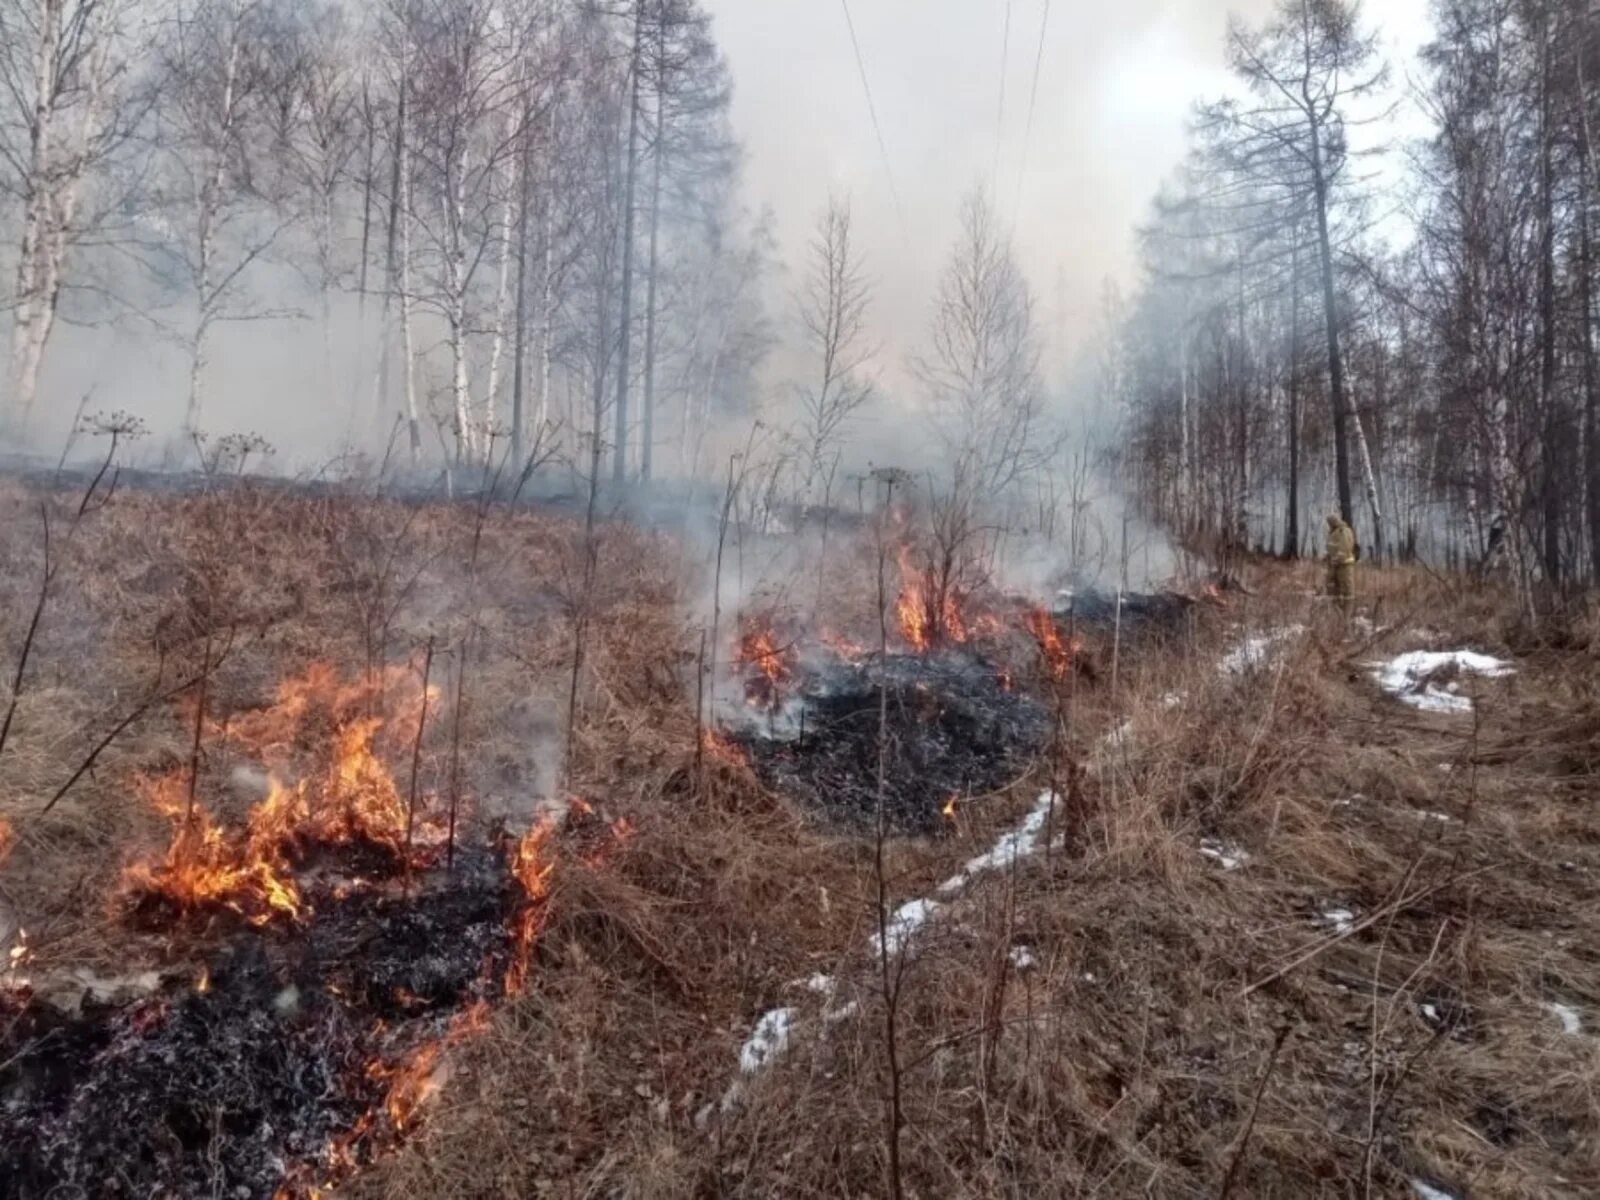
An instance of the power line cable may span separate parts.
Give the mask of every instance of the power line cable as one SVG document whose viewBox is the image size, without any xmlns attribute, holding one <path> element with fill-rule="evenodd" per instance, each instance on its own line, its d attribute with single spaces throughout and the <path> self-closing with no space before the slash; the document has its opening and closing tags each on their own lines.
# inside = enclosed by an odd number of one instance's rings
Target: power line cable
<svg viewBox="0 0 1600 1200">
<path fill-rule="evenodd" d="M 999 96 L 995 137 L 994 158 L 991 176 L 991 187 L 995 194 L 994 199 L 995 205 L 999 203 L 998 189 L 1000 185 L 1000 163 L 1002 154 L 1009 56 L 1009 42 L 1011 33 L 1013 10 L 1013 0 L 1006 0 L 999 84 Z"/>
<path fill-rule="evenodd" d="M 883 167 L 903 236 L 908 236 L 904 212 L 894 177 L 870 86 L 867 70 L 851 12 L 848 0 L 841 1 L 860 76 Z"/>
<path fill-rule="evenodd" d="M 1030 100 L 1013 212 L 1013 226 L 1019 219 L 1037 104 L 1047 32 L 1051 13 L 1052 0 L 1044 0 L 1043 12 L 1038 39 L 1038 44 L 1031 88 Z"/>
</svg>

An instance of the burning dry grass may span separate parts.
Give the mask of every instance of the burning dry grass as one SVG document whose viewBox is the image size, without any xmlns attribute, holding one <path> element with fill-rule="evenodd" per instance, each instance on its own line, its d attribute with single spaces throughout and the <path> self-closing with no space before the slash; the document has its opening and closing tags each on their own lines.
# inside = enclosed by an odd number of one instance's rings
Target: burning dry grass
<svg viewBox="0 0 1600 1200">
<path fill-rule="evenodd" d="M 1600 1031 L 1600 827 L 1591 805 L 1600 738 L 1594 652 L 1534 647 L 1505 623 L 1505 599 L 1402 571 L 1365 574 L 1364 624 L 1346 625 L 1311 598 L 1310 569 L 1261 571 L 1253 589 L 1163 647 L 1126 649 L 1098 681 L 1056 664 L 1047 627 L 1035 628 L 1037 696 L 1060 731 L 1022 793 L 926 798 L 948 836 L 890 842 L 883 876 L 890 907 L 929 896 L 1024 814 L 1041 785 L 1061 794 L 1047 846 L 944 900 L 897 965 L 904 1185 L 909 1195 L 1217 1195 L 1230 1173 L 1234 1195 L 1401 1195 L 1418 1179 L 1460 1196 L 1587 1196 L 1600 1186 L 1595 1032 Z M 344 683 L 411 653 L 432 633 L 443 655 L 434 733 L 424 738 L 419 792 L 471 797 L 471 837 L 510 817 L 530 832 L 510 859 L 527 897 L 506 928 L 528 965 L 441 1036 L 379 1065 L 389 1127 L 415 1135 L 339 1188 L 349 1196 L 787 1195 L 884 1193 L 885 1003 L 874 962 L 876 877 L 871 839 L 830 829 L 760 784 L 743 751 L 712 730 L 696 742 L 693 651 L 672 551 L 651 534 L 607 528 L 570 762 L 575 802 L 559 825 L 529 812 L 528 796 L 557 793 L 576 557 L 571 526 L 542 516 L 494 514 L 480 532 L 481 577 L 467 595 L 446 585 L 465 570 L 472 512 L 280 498 L 175 520 L 172 502 L 131 496 L 116 528 L 95 530 L 97 562 L 51 628 L 13 745 L 0 760 L 0 811 L 17 835 L 0 887 L 28 919 L 42 970 L 86 961 L 121 970 L 194 952 L 109 933 L 106 887 L 135 845 L 158 855 L 171 830 L 127 792 L 132 777 L 184 778 L 190 726 L 172 704 L 142 722 L 45 818 L 37 814 L 89 737 L 146 690 L 159 650 L 145 636 L 164 621 L 171 670 L 183 667 L 205 618 L 228 612 L 239 647 L 219 674 L 214 713 L 240 716 L 207 734 L 200 791 L 217 823 L 245 831 L 252 803 L 228 785 L 236 768 L 254 763 L 288 783 L 321 778 L 308 762 L 362 706 L 325 706 L 319 734 L 238 740 L 312 661 L 341 663 Z M 1379 694 L 1364 664 L 1408 648 L 1508 648 L 1518 674 L 1482 684 L 1470 716 L 1419 714 Z M 872 601 L 870 548 L 840 544 L 808 625 L 867 641 Z M 741 1076 L 740 1048 L 760 1016 L 783 1006 L 803 1014 L 767 1070 Z M 745 659 L 775 691 L 794 683 L 791 638 L 742 627 Z M 453 779 L 454 659 L 470 611 L 474 628 Z M 385 698 L 397 735 L 378 755 L 395 771 L 413 723 L 398 692 Z M 99 667 L 93 684 L 62 669 L 74 656 Z M 218 556 L 203 588 L 183 563 Z M 298 746 L 292 770 L 263 747 Z"/>
</svg>

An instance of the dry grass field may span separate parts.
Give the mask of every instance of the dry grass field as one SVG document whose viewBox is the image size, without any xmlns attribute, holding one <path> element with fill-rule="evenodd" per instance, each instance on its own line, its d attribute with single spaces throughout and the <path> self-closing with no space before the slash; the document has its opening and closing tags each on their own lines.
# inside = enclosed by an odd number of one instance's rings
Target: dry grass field
<svg viewBox="0 0 1600 1200">
<path fill-rule="evenodd" d="M 276 1184 L 230 1158 L 276 1120 L 261 1104 L 159 1098 L 140 1105 L 152 1162 L 87 1178 L 94 1156 L 43 1137 L 0 1190 L 14 1195 L 553 1196 L 1327 1196 L 1584 1197 L 1600 1193 L 1600 632 L 1592 611 L 1535 638 L 1499 592 L 1413 568 L 1365 569 L 1353 619 L 1316 598 L 1317 569 L 1261 562 L 1158 638 L 1086 631 L 1067 669 L 1006 660 L 1004 682 L 1047 714 L 1050 735 L 998 791 L 927 795 L 935 834 L 879 833 L 764 785 L 748 748 L 704 720 L 705 555 L 671 533 L 563 513 L 242 486 L 189 495 L 121 491 L 103 503 L 0 487 L 0 628 L 6 705 L 47 567 L 39 506 L 50 513 L 49 589 L 0 754 L 0 929 L 11 968 L 0 980 L 0 1124 L 47 1111 L 71 1141 L 115 1114 L 74 1079 L 203 1010 L 212 1040 L 252 1021 L 294 1047 L 331 1043 L 379 1054 L 305 1086 L 307 1142 L 274 1143 Z M 876 645 L 876 554 L 868 536 L 841 531 L 796 589 L 807 626 Z M 320 963 L 323 936 L 347 956 L 427 958 L 470 927 L 486 963 L 451 990 L 352 1000 L 346 962 Z M 1510 673 L 1432 678 L 1407 698 L 1383 691 L 1371 666 L 1415 649 L 1496 655 Z M 494 931 L 439 916 L 472 887 L 493 898 Z M 723 689 L 764 663 L 712 645 Z M 269 839 L 259 810 L 282 791 L 301 804 Z M 297 888 L 298 913 L 260 899 L 267 876 Z M 735 647 L 743 612 L 720 611 L 715 641 Z"/>
</svg>

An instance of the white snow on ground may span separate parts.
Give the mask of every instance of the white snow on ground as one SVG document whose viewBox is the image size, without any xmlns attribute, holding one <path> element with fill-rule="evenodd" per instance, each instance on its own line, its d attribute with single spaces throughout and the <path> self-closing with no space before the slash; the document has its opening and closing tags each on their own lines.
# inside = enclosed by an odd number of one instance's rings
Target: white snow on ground
<svg viewBox="0 0 1600 1200">
<path fill-rule="evenodd" d="M 1017 970 L 1023 972 L 1033 969 L 1037 964 L 1037 960 L 1031 948 L 1026 945 L 1016 945 L 1011 948 L 1010 955 L 1010 961 Z"/>
<path fill-rule="evenodd" d="M 1319 920 L 1332 928 L 1337 934 L 1344 934 L 1349 932 L 1354 928 L 1355 914 L 1350 910 L 1343 908 L 1331 908 L 1321 913 Z"/>
<path fill-rule="evenodd" d="M 1249 855 L 1240 847 L 1213 839 L 1203 839 L 1200 844 L 1200 853 L 1214 860 L 1226 871 L 1237 870 L 1249 861 Z"/>
<path fill-rule="evenodd" d="M 1442 652 L 1416 651 L 1404 653 L 1384 662 L 1369 664 L 1369 668 L 1378 684 L 1385 692 L 1405 703 L 1423 711 L 1445 713 L 1466 713 L 1472 710 L 1472 699 L 1457 693 L 1454 682 L 1443 687 L 1428 681 L 1432 674 L 1451 667 L 1460 672 L 1496 678 L 1514 673 L 1514 669 L 1508 662 L 1467 650 Z"/>
<path fill-rule="evenodd" d="M 830 996 L 835 992 L 836 982 L 832 976 L 817 972 L 802 982 L 802 986 L 814 993 L 825 996 Z"/>
<path fill-rule="evenodd" d="M 961 892 L 979 875 L 1008 868 L 1014 863 L 1037 852 L 1043 831 L 1052 809 L 1060 803 L 1058 796 L 1047 790 L 1040 795 L 1033 808 L 1016 828 L 1002 835 L 988 851 L 968 861 L 960 873 L 945 881 L 938 890 L 941 895 L 952 896 Z"/>
<path fill-rule="evenodd" d="M 1576 1008 L 1562 1003 L 1552 1002 L 1546 1004 L 1546 1008 L 1560 1020 L 1565 1033 L 1569 1035 L 1579 1035 L 1582 1031 L 1582 1024 L 1581 1015 Z"/>
<path fill-rule="evenodd" d="M 1241 675 L 1265 663 L 1276 645 L 1303 632 L 1304 627 L 1300 625 L 1291 625 L 1247 638 L 1236 648 L 1224 657 L 1220 664 L 1220 669 L 1224 674 Z"/>
<path fill-rule="evenodd" d="M 901 905 L 888 920 L 883 935 L 883 945 L 890 956 L 898 955 L 905 948 L 917 931 L 937 914 L 943 906 L 933 900 L 917 899 Z M 874 951 L 878 948 L 878 937 L 873 938 Z"/>
<path fill-rule="evenodd" d="M 740 1053 L 740 1068 L 744 1074 L 753 1074 L 762 1070 L 786 1050 L 795 1015 L 795 1009 L 784 1007 L 771 1010 L 763 1014 L 742 1047 Z"/>
<path fill-rule="evenodd" d="M 1411 1186 L 1418 1200 L 1459 1200 L 1454 1194 L 1439 1188 L 1419 1178 L 1413 1178 L 1411 1182 Z"/>
</svg>

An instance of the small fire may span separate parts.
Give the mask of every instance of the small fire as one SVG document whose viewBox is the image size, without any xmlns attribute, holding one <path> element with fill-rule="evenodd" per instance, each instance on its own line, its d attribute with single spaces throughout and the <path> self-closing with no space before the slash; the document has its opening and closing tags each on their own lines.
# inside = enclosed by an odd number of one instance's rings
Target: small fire
<svg viewBox="0 0 1600 1200">
<path fill-rule="evenodd" d="M 922 653 L 937 645 L 965 645 L 980 631 L 984 621 L 969 621 L 955 587 L 950 585 L 940 589 L 931 573 L 918 570 L 911 560 L 909 548 L 902 546 L 898 553 L 902 585 L 896 604 L 896 615 L 903 638 L 917 652 Z"/>
<path fill-rule="evenodd" d="M 833 630 L 825 628 L 819 635 L 820 642 L 831 649 L 844 658 L 852 660 L 862 657 L 866 652 L 865 647 L 852 639 Z"/>
<path fill-rule="evenodd" d="M 521 886 L 526 898 L 513 920 L 511 958 L 504 977 L 504 991 L 507 996 L 517 996 L 525 990 L 531 964 L 533 945 L 542 926 L 554 862 L 549 853 L 549 845 L 556 828 L 553 821 L 540 821 L 519 841 L 511 861 L 511 874 Z"/>
<path fill-rule="evenodd" d="M 1053 679 L 1059 681 L 1065 678 L 1072 666 L 1076 654 L 1082 647 L 1078 640 L 1069 641 L 1064 638 L 1052 614 L 1045 610 L 1036 608 L 1030 611 L 1026 619 L 1027 626 L 1037 642 L 1044 660 Z"/>
<path fill-rule="evenodd" d="M 731 767 L 742 767 L 746 765 L 746 759 L 739 747 L 725 738 L 713 728 L 707 727 L 701 733 L 701 748 L 706 755 Z"/>
<path fill-rule="evenodd" d="M 792 679 L 794 654 L 792 646 L 781 646 L 771 628 L 751 625 L 741 637 L 738 662 L 755 670 L 746 682 L 746 698 L 750 705 L 774 711 L 780 706 L 785 685 Z"/>
<path fill-rule="evenodd" d="M 220 828 L 202 805 L 189 803 L 187 777 L 182 772 L 141 780 L 139 786 L 153 806 L 174 824 L 173 838 L 160 862 L 136 865 L 128 870 L 125 880 L 132 890 L 164 897 L 185 914 L 216 908 L 229 908 L 256 925 L 264 925 L 280 914 L 296 920 L 302 915 L 302 902 L 297 888 L 278 853 L 258 853 L 252 839 L 243 848 Z"/>
<path fill-rule="evenodd" d="M 290 873 L 290 855 L 312 845 L 372 844 L 403 858 L 412 814 L 394 779 L 377 754 L 376 741 L 384 730 L 404 732 L 414 739 L 426 703 L 421 690 L 404 671 L 390 672 L 370 684 L 342 685 L 330 667 L 315 665 L 280 685 L 273 705 L 214 728 L 214 733 L 260 754 L 276 772 L 267 779 L 267 795 L 251 811 L 242 834 L 230 836 L 201 804 L 190 800 L 191 783 L 186 768 L 140 781 L 140 789 L 155 809 L 174 823 L 172 839 L 162 860 L 130 868 L 125 881 L 135 891 L 164 896 L 184 914 L 225 907 L 262 926 L 278 916 L 300 918 L 305 907 Z M 293 753 L 302 743 L 322 741 L 331 725 L 331 750 L 315 772 L 291 785 L 279 778 L 291 768 Z M 365 712 L 376 707 L 380 691 L 401 695 L 399 718 L 391 722 Z"/>
<path fill-rule="evenodd" d="M 956 818 L 957 810 L 957 796 L 951 795 L 946 801 L 941 811 L 944 818 L 953 822 Z"/>
<path fill-rule="evenodd" d="M 203 966 L 200 974 L 195 984 L 195 990 L 197 994 L 204 995 L 210 992 L 212 985 L 209 966 Z"/>
<path fill-rule="evenodd" d="M 7 973 L 14 973 L 24 967 L 31 956 L 31 951 L 28 945 L 28 934 L 26 929 L 18 928 L 15 941 L 8 951 L 5 965 Z"/>
</svg>

